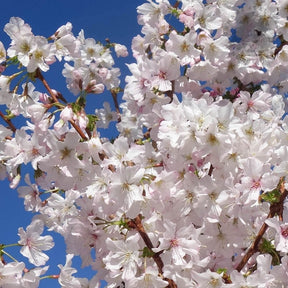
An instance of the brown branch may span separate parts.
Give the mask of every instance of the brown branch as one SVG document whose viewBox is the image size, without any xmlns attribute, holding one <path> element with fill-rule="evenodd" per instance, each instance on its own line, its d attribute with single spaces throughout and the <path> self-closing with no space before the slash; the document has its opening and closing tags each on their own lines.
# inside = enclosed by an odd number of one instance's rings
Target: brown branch
<svg viewBox="0 0 288 288">
<path fill-rule="evenodd" d="M 87 139 L 88 141 L 88 139 L 81 129 L 74 121 L 75 120 L 69 120 L 69 121 L 71 124 L 81 137 L 82 139 L 86 141 Z"/>
<path fill-rule="evenodd" d="M 13 124 L 10 119 L 8 119 L 0 110 L 0 116 L 8 125 L 11 130 L 15 133 L 17 129 L 16 128 Z"/>
<path fill-rule="evenodd" d="M 153 245 L 142 224 L 142 220 L 141 215 L 139 215 L 134 219 L 130 220 L 128 224 L 129 227 L 137 230 L 140 235 L 145 243 L 147 247 L 153 254 L 153 259 L 157 265 L 159 274 L 162 275 L 163 273 L 163 269 L 164 265 L 162 260 L 160 256 L 161 252 L 155 253 L 154 253 L 152 249 L 154 248 Z M 171 279 L 165 278 L 163 279 L 169 283 L 169 285 L 165 288 L 177 288 L 177 286 L 175 282 Z"/>
<path fill-rule="evenodd" d="M 254 241 L 243 257 L 240 263 L 237 265 L 236 269 L 239 273 L 242 270 L 247 263 L 251 256 L 257 252 L 258 252 L 258 246 L 262 238 L 268 227 L 267 223 L 263 223 Z M 280 220 L 282 219 L 283 221 L 283 205 L 284 201 L 288 194 L 288 192 L 285 188 L 283 179 L 281 179 L 280 182 L 280 189 L 281 195 L 279 200 L 280 201 L 276 203 L 271 205 L 269 213 L 266 219 L 271 218 L 272 218 L 276 215 L 278 215 Z"/>
<path fill-rule="evenodd" d="M 117 93 L 116 89 L 112 89 L 110 90 L 113 100 L 114 104 L 118 117 L 118 122 L 121 122 L 121 116 L 120 109 L 117 97 Z"/>
<path fill-rule="evenodd" d="M 172 80 L 171 83 L 172 89 L 166 92 L 166 94 L 170 99 L 170 103 L 173 101 L 173 97 L 175 89 L 175 80 Z"/>
<path fill-rule="evenodd" d="M 214 168 L 212 164 L 210 164 L 210 167 L 208 173 L 209 176 L 213 176 L 212 175 Z"/>
<path fill-rule="evenodd" d="M 173 8 L 178 8 L 178 7 L 180 3 L 181 2 L 177 0 L 175 4 L 174 3 Z"/>
<path fill-rule="evenodd" d="M 281 42 L 279 46 L 275 49 L 274 53 L 274 57 L 275 56 L 281 51 L 284 46 L 288 44 L 288 41 L 285 40 L 283 36 L 284 35 L 280 35 L 279 37 Z"/>
<path fill-rule="evenodd" d="M 43 76 L 39 68 L 36 71 L 36 75 L 35 77 L 39 79 L 43 84 L 52 98 L 55 103 L 58 103 L 59 102 L 55 94 L 52 90 Z"/>
<path fill-rule="evenodd" d="M 59 100 L 58 100 L 56 95 L 55 95 L 47 82 L 43 76 L 39 68 L 36 71 L 36 75 L 35 77 L 39 79 L 43 84 L 49 93 L 55 103 L 59 103 Z M 69 120 L 70 123 L 78 133 L 84 141 L 88 139 L 84 133 L 80 128 L 74 121 L 75 120 Z M 66 100 L 63 102 L 67 102 Z"/>
</svg>

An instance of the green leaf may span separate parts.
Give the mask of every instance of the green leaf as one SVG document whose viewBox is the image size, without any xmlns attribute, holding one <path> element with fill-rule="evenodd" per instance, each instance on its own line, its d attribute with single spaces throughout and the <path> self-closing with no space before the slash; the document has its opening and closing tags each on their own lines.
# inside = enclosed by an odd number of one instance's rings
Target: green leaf
<svg viewBox="0 0 288 288">
<path fill-rule="evenodd" d="M 95 128 L 96 122 L 99 120 L 97 116 L 95 115 L 89 114 L 87 115 L 89 122 L 88 120 L 88 124 L 87 127 L 89 131 L 93 131 Z"/>
<path fill-rule="evenodd" d="M 142 255 L 143 259 L 144 257 L 151 258 L 153 257 L 155 253 L 150 249 L 148 247 L 144 247 Z"/>
<path fill-rule="evenodd" d="M 265 254 L 266 253 L 270 254 L 272 257 L 272 265 L 279 265 L 281 261 L 280 260 L 280 256 L 276 250 L 274 245 L 273 245 L 272 241 L 270 241 L 264 238 L 262 238 L 262 240 L 258 247 L 260 252 L 261 253 Z"/>
<path fill-rule="evenodd" d="M 226 273 L 227 271 L 227 269 L 223 268 L 219 268 L 219 270 L 218 268 L 216 272 L 219 274 Z"/>
<path fill-rule="evenodd" d="M 77 100 L 76 99 L 76 103 L 82 108 L 85 108 L 86 102 L 86 97 L 82 97 L 84 96 L 82 95 L 80 96 L 79 96 Z"/>
<path fill-rule="evenodd" d="M 277 188 L 273 189 L 272 191 L 266 192 L 260 195 L 260 200 L 263 201 L 267 202 L 271 204 L 274 204 L 279 202 L 280 201 L 281 193 L 279 189 Z"/>
<path fill-rule="evenodd" d="M 8 59 L 7 61 L 10 65 L 10 63 L 14 65 L 19 64 L 20 63 L 17 56 L 15 56 L 13 57 Z"/>
</svg>

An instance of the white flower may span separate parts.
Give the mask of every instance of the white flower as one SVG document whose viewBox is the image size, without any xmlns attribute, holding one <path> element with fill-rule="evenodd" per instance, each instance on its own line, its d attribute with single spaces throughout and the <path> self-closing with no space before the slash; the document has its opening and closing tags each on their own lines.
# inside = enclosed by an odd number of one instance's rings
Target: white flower
<svg viewBox="0 0 288 288">
<path fill-rule="evenodd" d="M 62 265 L 58 265 L 61 271 L 60 272 L 59 278 L 58 280 L 62 288 L 78 288 L 87 287 L 88 285 L 88 280 L 85 278 L 77 278 L 71 275 L 77 272 L 77 270 L 76 269 L 71 267 L 72 262 L 72 258 L 75 256 L 72 254 L 67 254 L 66 257 L 66 262 L 64 266 Z"/>
<path fill-rule="evenodd" d="M 106 266 L 106 269 L 110 270 L 115 275 L 122 273 L 122 280 L 128 280 L 136 276 L 137 270 L 137 266 L 140 266 L 142 261 L 139 256 L 140 254 L 138 250 L 140 248 L 138 243 L 140 238 L 139 234 L 135 234 L 127 238 L 125 242 L 121 240 L 116 240 L 114 241 L 109 238 L 106 241 L 107 246 L 110 251 L 109 253 L 103 260 Z"/>
<path fill-rule="evenodd" d="M 283 223 L 281 223 L 276 219 L 274 218 L 270 218 L 266 220 L 265 223 L 276 230 L 275 240 L 275 244 L 276 250 L 280 251 L 284 253 L 288 253 L 288 224 L 287 222 Z"/>
<path fill-rule="evenodd" d="M 12 262 L 5 265 L 0 260 L 0 287 L 7 288 L 18 288 L 16 287 L 22 288 L 22 286 L 20 282 L 22 277 L 23 271 L 24 267 L 25 269 L 25 264 L 22 262 Z"/>
<path fill-rule="evenodd" d="M 42 220 L 38 219 L 34 219 L 31 224 L 26 228 L 26 233 L 22 227 L 18 229 L 18 234 L 20 237 L 19 244 L 23 246 L 20 251 L 21 254 L 29 259 L 29 262 L 37 266 L 44 265 L 49 258 L 46 254 L 41 251 L 43 250 L 45 251 L 51 249 L 54 245 L 53 238 L 50 236 L 40 236 L 42 233 L 44 228 L 44 224 Z"/>
<path fill-rule="evenodd" d="M 129 286 L 129 287 L 133 287 L 152 288 L 156 288 L 167 287 L 168 283 L 169 282 L 165 281 L 160 277 L 159 277 L 157 268 L 149 266 L 149 267 L 146 268 L 145 271 L 140 277 L 136 278 L 132 278 L 127 282 Z"/>
<path fill-rule="evenodd" d="M 29 174 L 26 174 L 25 177 L 25 181 L 28 186 L 22 186 L 18 188 L 18 193 L 20 198 L 24 198 L 25 209 L 28 211 L 33 211 L 38 212 L 41 206 L 42 202 L 41 198 L 40 197 L 40 193 L 36 184 L 32 184 L 30 181 L 30 179 Z"/>
<path fill-rule="evenodd" d="M 27 273 L 25 270 L 25 274 L 24 274 L 22 279 L 21 280 L 22 286 L 20 287 L 25 288 L 35 288 L 39 287 L 40 277 L 42 275 L 46 273 L 49 267 L 50 266 L 47 266 L 43 267 L 36 267 L 38 268 L 30 269 Z"/>
<path fill-rule="evenodd" d="M 109 125 L 111 121 L 117 121 L 117 114 L 115 111 L 111 111 L 110 105 L 107 101 L 103 103 L 104 109 L 97 109 L 95 110 L 95 114 L 100 118 L 98 122 L 97 121 L 97 126 L 100 128 L 108 128 Z"/>
</svg>

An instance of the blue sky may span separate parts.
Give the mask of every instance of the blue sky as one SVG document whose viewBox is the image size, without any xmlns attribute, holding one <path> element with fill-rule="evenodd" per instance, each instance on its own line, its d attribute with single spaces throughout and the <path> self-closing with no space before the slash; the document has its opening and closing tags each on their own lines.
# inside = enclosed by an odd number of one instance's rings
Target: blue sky
<svg viewBox="0 0 288 288">
<path fill-rule="evenodd" d="M 10 41 L 9 37 L 3 32 L 4 25 L 9 22 L 10 17 L 15 16 L 20 17 L 32 27 L 32 31 L 36 35 L 50 36 L 62 25 L 66 24 L 69 20 L 73 25 L 73 31 L 75 36 L 83 28 L 86 38 L 94 38 L 103 42 L 107 37 L 113 42 L 124 44 L 129 47 L 133 37 L 140 33 L 141 28 L 137 23 L 137 18 L 136 7 L 146 2 L 143 0 L 128 0 L 124 1 L 116 0 L 108 0 L 104 1 L 94 0 L 25 0 L 16 0 L 1 2 L 0 33 L 0 39 L 7 48 Z M 0 182 L 0 243 L 8 244 L 15 243 L 19 240 L 17 235 L 18 227 L 25 227 L 30 224 L 31 215 L 24 211 L 23 199 L 19 199 L 16 191 L 10 189 L 8 181 Z M 48 264 L 50 265 L 49 274 L 58 274 L 59 270 L 57 264 L 65 264 L 65 248 L 64 243 L 60 236 L 56 236 L 55 240 L 56 244 L 55 247 L 47 253 L 51 259 Z M 64 77 L 62 80 L 61 70 L 52 73 L 48 71 L 50 81 L 54 83 L 54 87 L 60 91 L 65 95 L 69 93 L 66 88 Z M 57 281 L 48 279 L 41 281 L 39 288 L 43 288 L 60 287 Z M 124 69 L 124 77 L 128 72 L 124 64 L 133 62 L 132 57 L 119 59 L 118 67 Z M 10 253 L 16 258 L 21 261 L 19 249 L 6 249 Z M 87 269 L 77 274 L 80 277 L 91 277 L 91 273 Z M 75 266 L 79 266 L 79 261 L 74 260 Z M 108 97 L 111 95 L 108 94 L 100 97 Z"/>
</svg>

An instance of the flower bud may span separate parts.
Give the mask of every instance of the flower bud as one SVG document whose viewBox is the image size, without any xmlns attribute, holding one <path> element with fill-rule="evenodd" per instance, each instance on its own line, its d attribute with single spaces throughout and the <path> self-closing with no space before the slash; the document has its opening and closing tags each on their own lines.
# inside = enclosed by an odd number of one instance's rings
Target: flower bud
<svg viewBox="0 0 288 288">
<path fill-rule="evenodd" d="M 126 47 L 126 46 L 119 44 L 115 44 L 115 46 L 114 46 L 117 57 L 127 57 L 128 55 L 128 51 Z"/>
<path fill-rule="evenodd" d="M 104 92 L 105 86 L 101 83 L 97 84 L 97 82 L 94 78 L 94 80 L 91 80 L 88 84 L 86 89 L 84 90 L 88 93 L 96 94 L 100 94 Z"/>
<path fill-rule="evenodd" d="M 64 121 L 68 121 L 73 119 L 74 114 L 72 108 L 70 106 L 66 106 L 62 111 L 60 114 L 60 118 Z"/>
</svg>

